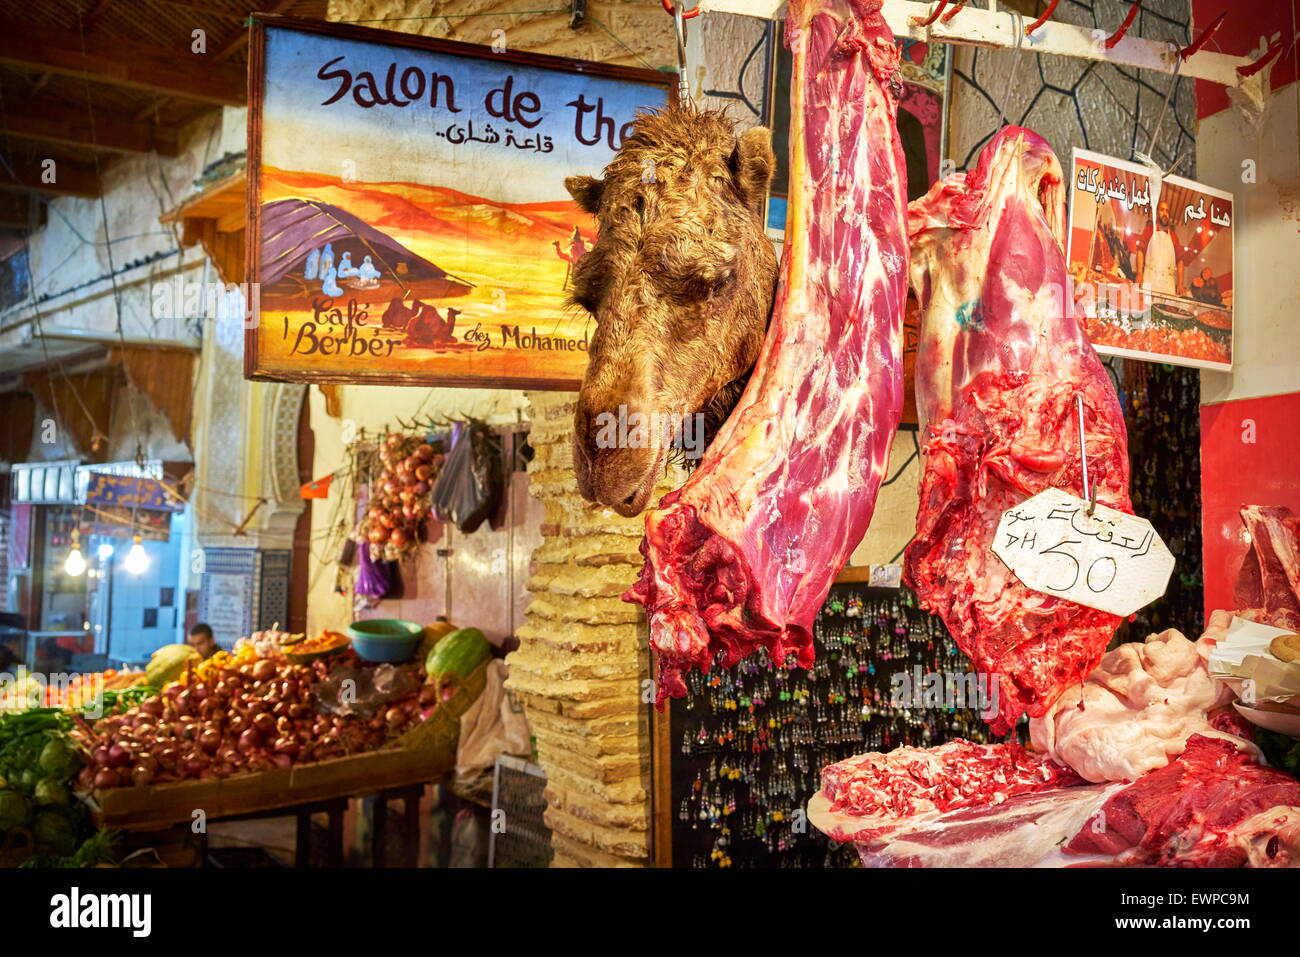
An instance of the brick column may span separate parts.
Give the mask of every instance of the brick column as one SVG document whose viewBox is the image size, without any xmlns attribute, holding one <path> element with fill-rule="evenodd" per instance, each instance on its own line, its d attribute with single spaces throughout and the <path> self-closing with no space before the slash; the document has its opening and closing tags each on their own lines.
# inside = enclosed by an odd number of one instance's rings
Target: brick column
<svg viewBox="0 0 1300 957">
<path fill-rule="evenodd" d="M 554 834 L 555 866 L 646 866 L 649 862 L 649 759 L 648 710 L 642 700 L 643 683 L 650 677 L 641 608 L 621 601 L 619 595 L 634 582 L 642 564 L 638 549 L 644 526 L 643 517 L 628 519 L 583 501 L 576 491 L 571 452 L 574 393 L 532 393 L 530 490 L 545 506 L 542 544 L 535 550 L 529 588 L 533 595 L 526 622 L 517 632 L 522 646 L 510 656 L 510 686 L 524 702 L 548 779 L 546 820 Z"/>
</svg>

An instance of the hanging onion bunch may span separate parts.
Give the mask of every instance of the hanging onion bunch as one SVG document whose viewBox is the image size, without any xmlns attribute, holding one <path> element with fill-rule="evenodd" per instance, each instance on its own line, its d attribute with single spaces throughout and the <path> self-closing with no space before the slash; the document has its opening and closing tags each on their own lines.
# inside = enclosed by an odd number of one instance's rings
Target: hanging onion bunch
<svg viewBox="0 0 1300 957">
<path fill-rule="evenodd" d="M 377 452 L 379 469 L 370 482 L 368 509 L 358 528 L 357 542 L 369 546 L 371 560 L 400 560 L 418 543 L 420 526 L 430 514 L 430 492 L 442 463 L 443 456 L 421 436 L 390 434 L 381 439 Z"/>
</svg>

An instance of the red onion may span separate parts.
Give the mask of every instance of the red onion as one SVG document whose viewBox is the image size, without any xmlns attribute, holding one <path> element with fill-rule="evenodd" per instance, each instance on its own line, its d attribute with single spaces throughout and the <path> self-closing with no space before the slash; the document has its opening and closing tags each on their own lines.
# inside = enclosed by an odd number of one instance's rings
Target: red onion
<svg viewBox="0 0 1300 957">
<path fill-rule="evenodd" d="M 140 711 L 155 718 L 163 716 L 163 702 L 155 697 L 144 701 L 139 705 Z"/>
<path fill-rule="evenodd" d="M 282 768 L 287 768 L 291 767 L 293 762 L 291 756 L 285 753 L 277 753 L 272 756 L 272 760 L 277 767 Z"/>
<path fill-rule="evenodd" d="M 154 771 L 147 767 L 142 765 L 137 765 L 133 770 L 131 774 L 132 784 L 136 786 L 146 786 L 150 784 L 154 777 Z"/>
<path fill-rule="evenodd" d="M 197 738 L 197 742 L 204 751 L 210 754 L 216 752 L 221 743 L 221 734 L 216 730 L 210 727 L 204 729 Z"/>
<path fill-rule="evenodd" d="M 118 774 L 114 771 L 109 769 L 102 769 L 96 773 L 94 780 L 94 787 L 100 789 L 106 789 L 120 786 L 121 781 Z"/>
<path fill-rule="evenodd" d="M 253 720 L 253 728 L 262 736 L 268 736 L 275 732 L 276 726 L 276 719 L 271 715 L 266 713 L 262 713 L 255 716 Z"/>
<path fill-rule="evenodd" d="M 131 763 L 131 755 L 123 746 L 115 743 L 109 747 L 107 764 L 115 768 L 127 766 Z"/>
<path fill-rule="evenodd" d="M 250 752 L 259 747 L 261 743 L 261 738 L 257 731 L 251 728 L 242 732 L 239 737 L 238 746 L 240 750 L 246 753 Z"/>
<path fill-rule="evenodd" d="M 208 760 L 201 752 L 195 751 L 190 751 L 185 754 L 182 759 L 182 765 L 185 772 L 190 775 L 195 775 L 201 772 L 208 764 Z"/>
</svg>

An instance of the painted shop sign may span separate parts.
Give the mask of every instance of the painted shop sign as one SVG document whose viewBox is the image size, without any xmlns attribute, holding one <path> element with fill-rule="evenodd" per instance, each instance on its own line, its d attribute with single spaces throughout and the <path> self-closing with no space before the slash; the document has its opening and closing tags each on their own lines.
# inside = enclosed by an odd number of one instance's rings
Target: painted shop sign
<svg viewBox="0 0 1300 957">
<path fill-rule="evenodd" d="M 570 270 L 595 241 L 597 221 L 577 208 L 562 184 L 569 175 L 599 175 L 621 144 L 638 109 L 666 104 L 669 76 L 659 72 L 512 52 L 399 33 L 283 17 L 264 17 L 251 28 L 248 269 L 257 320 L 247 332 L 245 370 L 249 378 L 330 382 L 577 389 L 585 367 L 589 325 L 586 314 L 567 305 Z"/>
</svg>

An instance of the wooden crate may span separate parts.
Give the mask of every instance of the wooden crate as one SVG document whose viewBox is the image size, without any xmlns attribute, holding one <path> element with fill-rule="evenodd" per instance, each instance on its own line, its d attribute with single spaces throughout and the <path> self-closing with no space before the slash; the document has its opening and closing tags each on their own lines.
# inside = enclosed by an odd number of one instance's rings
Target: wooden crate
<svg viewBox="0 0 1300 957">
<path fill-rule="evenodd" d="M 127 787 L 91 791 L 88 801 L 99 825 L 130 830 L 146 830 L 195 821 L 195 811 L 201 810 L 209 822 L 228 816 L 273 809 L 330 798 L 359 795 L 389 788 L 433 781 L 454 769 L 460 719 L 485 688 L 487 662 L 468 677 L 455 696 L 441 705 L 425 722 L 381 750 L 263 772 L 238 774 L 224 779 L 175 782 L 142 787 Z"/>
</svg>

